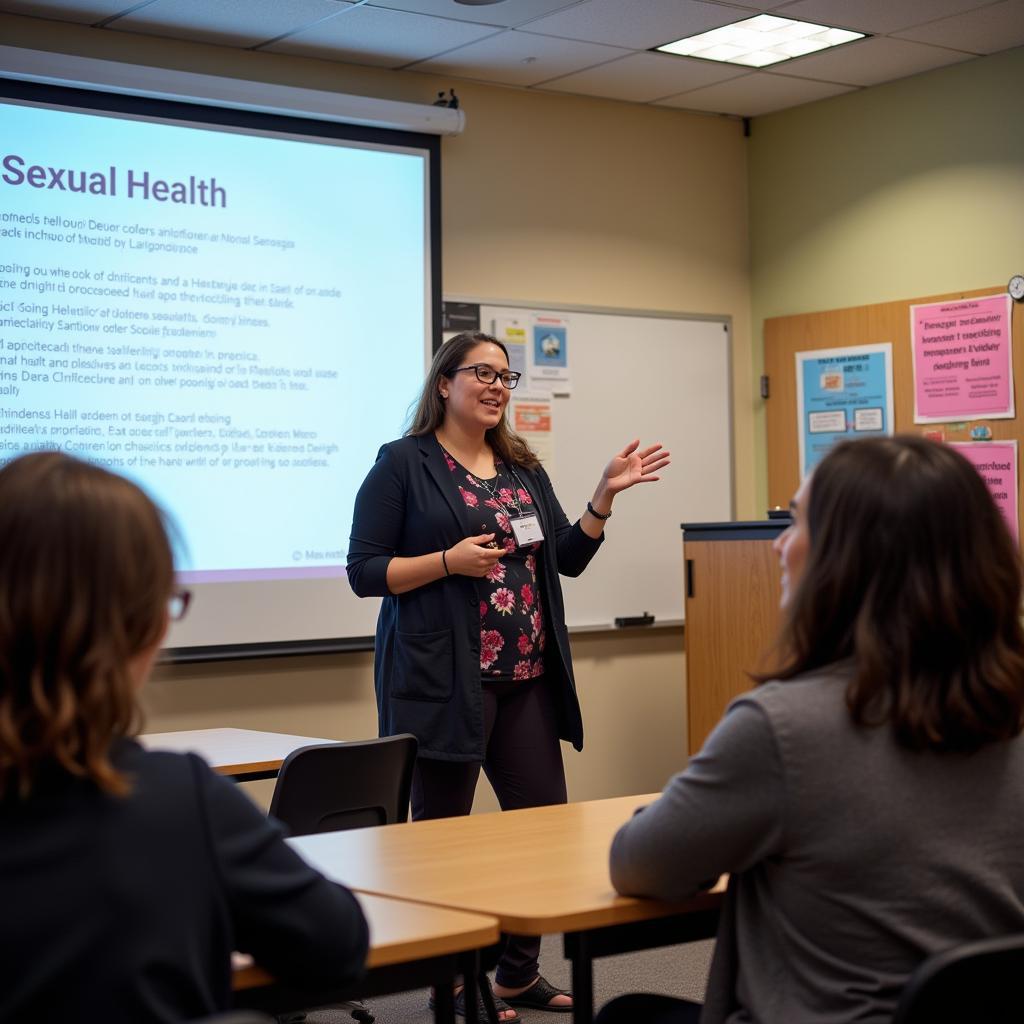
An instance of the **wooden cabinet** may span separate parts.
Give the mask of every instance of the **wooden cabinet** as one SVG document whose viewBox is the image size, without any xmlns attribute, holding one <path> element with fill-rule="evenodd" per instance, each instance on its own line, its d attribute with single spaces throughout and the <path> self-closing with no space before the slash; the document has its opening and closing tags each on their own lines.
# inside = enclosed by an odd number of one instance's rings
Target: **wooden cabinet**
<svg viewBox="0 0 1024 1024">
<path fill-rule="evenodd" d="M 771 543 L 788 525 L 788 519 L 759 522 L 683 524 L 687 690 L 689 753 L 696 754 L 732 698 L 753 686 L 747 672 L 767 667 L 767 655 L 774 643 L 779 623 L 780 569 Z"/>
</svg>

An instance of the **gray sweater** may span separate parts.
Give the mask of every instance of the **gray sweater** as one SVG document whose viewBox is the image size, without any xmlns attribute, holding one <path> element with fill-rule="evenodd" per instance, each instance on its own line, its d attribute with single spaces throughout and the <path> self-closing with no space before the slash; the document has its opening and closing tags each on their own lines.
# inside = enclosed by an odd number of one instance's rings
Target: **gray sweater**
<svg viewBox="0 0 1024 1024">
<path fill-rule="evenodd" d="M 858 728 L 852 723 L 843 700 L 850 667 L 839 666 L 783 683 L 769 683 L 735 700 L 698 755 L 668 783 L 661 797 L 618 831 L 611 852 L 611 878 L 618 892 L 675 900 L 687 898 L 728 872 L 733 875 L 724 909 L 701 1024 L 839 1024 L 889 1021 L 909 972 L 928 954 L 971 939 L 1024 930 L 1024 738 L 993 744 L 972 755 L 913 753 L 896 746 L 888 728 Z"/>
</svg>

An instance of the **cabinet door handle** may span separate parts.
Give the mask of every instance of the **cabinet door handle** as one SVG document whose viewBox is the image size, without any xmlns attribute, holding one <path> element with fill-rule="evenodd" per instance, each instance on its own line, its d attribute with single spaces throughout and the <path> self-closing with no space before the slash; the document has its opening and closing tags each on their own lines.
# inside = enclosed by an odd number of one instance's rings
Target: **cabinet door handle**
<svg viewBox="0 0 1024 1024">
<path fill-rule="evenodd" d="M 687 557 L 686 562 L 686 587 L 687 597 L 692 599 L 694 595 L 694 575 L 693 560 Z"/>
</svg>

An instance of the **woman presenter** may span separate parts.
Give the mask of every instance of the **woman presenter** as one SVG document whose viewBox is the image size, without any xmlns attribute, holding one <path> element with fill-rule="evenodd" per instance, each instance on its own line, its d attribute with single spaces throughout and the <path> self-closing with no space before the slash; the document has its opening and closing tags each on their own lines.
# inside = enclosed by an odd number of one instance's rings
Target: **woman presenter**
<svg viewBox="0 0 1024 1024">
<path fill-rule="evenodd" d="M 489 335 L 466 332 L 444 344 L 433 359 L 407 436 L 384 446 L 357 495 L 347 573 L 357 596 L 384 596 L 376 633 L 375 680 L 381 735 L 412 732 L 420 743 L 411 799 L 414 819 L 468 815 L 482 766 L 504 810 L 564 803 L 567 797 L 559 739 L 582 746 L 583 730 L 574 681 L 559 575 L 579 576 L 600 546 L 616 495 L 637 484 L 655 482 L 670 458 L 660 445 L 628 444 L 608 462 L 580 520 L 570 525 L 536 456 L 506 423 L 506 405 L 520 375 L 510 370 L 506 348 Z M 538 972 L 539 939 L 509 936 L 497 969 L 495 994 L 511 1005 L 567 1012 L 572 999 L 548 984 Z M 502 1020 L 517 1019 L 506 1006 Z"/>
</svg>

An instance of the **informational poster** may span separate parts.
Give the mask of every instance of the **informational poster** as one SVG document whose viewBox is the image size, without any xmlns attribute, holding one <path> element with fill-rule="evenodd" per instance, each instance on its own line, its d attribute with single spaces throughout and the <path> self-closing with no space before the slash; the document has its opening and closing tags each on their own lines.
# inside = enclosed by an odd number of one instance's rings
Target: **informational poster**
<svg viewBox="0 0 1024 1024">
<path fill-rule="evenodd" d="M 1011 299 L 1005 294 L 956 301 L 910 306 L 915 406 L 914 423 L 927 423 L 957 420 L 1011 418 L 1015 416 L 1012 370 Z"/>
<path fill-rule="evenodd" d="M 552 423 L 552 401 L 548 398 L 523 397 L 515 396 L 511 404 L 510 415 L 512 429 L 527 442 L 544 465 L 549 474 L 553 473 L 554 449 Z"/>
<path fill-rule="evenodd" d="M 801 477 L 805 477 L 837 441 L 862 436 L 884 435 L 893 433 L 892 344 L 884 343 L 796 353 L 798 429 Z"/>
<path fill-rule="evenodd" d="M 527 375 L 527 353 L 530 325 L 527 320 L 510 317 L 504 317 L 495 319 L 494 326 L 494 335 L 507 349 L 510 369 Z"/>
<path fill-rule="evenodd" d="M 1012 536 L 1019 544 L 1017 442 L 1013 440 L 973 443 L 952 443 L 954 447 L 972 463 L 981 475 L 1008 525 Z"/>
<path fill-rule="evenodd" d="M 565 317 L 547 314 L 536 314 L 533 319 L 529 361 L 530 386 L 533 391 L 548 394 L 568 395 L 571 391 L 569 349 L 569 324 Z"/>
</svg>

